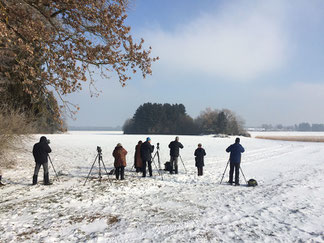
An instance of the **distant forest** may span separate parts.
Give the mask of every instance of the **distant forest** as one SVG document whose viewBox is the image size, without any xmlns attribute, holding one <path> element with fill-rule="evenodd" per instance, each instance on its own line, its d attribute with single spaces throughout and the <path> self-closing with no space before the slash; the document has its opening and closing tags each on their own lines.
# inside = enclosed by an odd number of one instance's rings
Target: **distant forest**
<svg viewBox="0 0 324 243">
<path fill-rule="evenodd" d="M 304 123 L 301 123 L 289 126 L 284 126 L 280 124 L 274 126 L 270 124 L 263 124 L 261 128 L 267 131 L 324 131 L 324 124 L 311 124 L 306 122 L 302 122 Z"/>
<path fill-rule="evenodd" d="M 248 136 L 249 134 L 244 130 L 243 126 L 244 122 L 231 111 L 226 109 L 220 110 L 214 110 L 209 108 L 203 111 L 195 120 L 186 113 L 186 107 L 182 104 L 170 104 L 146 103 L 138 107 L 133 117 L 124 123 L 123 130 L 125 134 L 173 134 L 186 135 L 209 134 L 216 134 L 239 135 Z"/>
</svg>

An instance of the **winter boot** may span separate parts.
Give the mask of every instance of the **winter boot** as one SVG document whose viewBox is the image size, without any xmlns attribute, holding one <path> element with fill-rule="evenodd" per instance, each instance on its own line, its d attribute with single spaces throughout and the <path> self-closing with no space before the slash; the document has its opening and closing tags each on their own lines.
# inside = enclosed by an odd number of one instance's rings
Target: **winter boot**
<svg viewBox="0 0 324 243">
<path fill-rule="evenodd" d="M 37 183 L 37 181 L 38 175 L 33 175 L 33 180 L 32 185 L 36 185 Z"/>
<path fill-rule="evenodd" d="M 202 176 L 203 174 L 203 168 L 202 167 L 198 167 L 198 176 Z"/>
<path fill-rule="evenodd" d="M 151 163 L 148 168 L 149 172 L 149 176 L 152 177 L 153 176 L 152 172 L 152 168 Z"/>
<path fill-rule="evenodd" d="M 178 166 L 175 166 L 175 174 L 178 174 Z"/>
<path fill-rule="evenodd" d="M 45 173 L 47 174 L 44 174 L 44 185 L 52 185 L 52 184 L 49 180 L 49 173 Z"/>
<path fill-rule="evenodd" d="M 2 180 L 2 176 L 0 176 L 0 186 L 4 186 L 6 184 L 3 184 L 1 180 Z"/>
</svg>

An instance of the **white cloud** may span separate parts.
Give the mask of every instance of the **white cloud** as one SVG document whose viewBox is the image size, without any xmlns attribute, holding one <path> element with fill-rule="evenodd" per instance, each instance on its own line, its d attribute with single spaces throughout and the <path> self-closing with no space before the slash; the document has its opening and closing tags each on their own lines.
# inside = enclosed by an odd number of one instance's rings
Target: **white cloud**
<svg viewBox="0 0 324 243">
<path fill-rule="evenodd" d="M 262 88 L 250 95 L 250 98 L 256 101 L 244 107 L 246 113 L 250 119 L 249 124 L 258 125 L 265 123 L 282 123 L 286 125 L 289 125 L 302 122 L 319 123 L 324 123 L 324 113 L 321 112 L 324 101 L 324 83 L 295 82 L 286 86 L 276 87 L 268 87 Z"/>
<path fill-rule="evenodd" d="M 241 81 L 255 79 L 261 75 L 281 68 L 285 63 L 290 53 L 287 33 L 284 27 L 283 21 L 284 17 L 282 2 L 273 1 L 261 2 L 253 2 L 256 6 L 247 1 L 235 1 L 235 5 L 227 5 L 219 11 L 214 14 L 205 14 L 195 19 L 190 23 L 179 25 L 173 31 L 163 30 L 159 28 L 147 31 L 144 34 L 146 41 L 153 47 L 154 55 L 158 55 L 161 59 L 155 68 L 163 68 L 163 71 L 175 73 L 184 72 L 211 75 L 209 76 Z"/>
</svg>

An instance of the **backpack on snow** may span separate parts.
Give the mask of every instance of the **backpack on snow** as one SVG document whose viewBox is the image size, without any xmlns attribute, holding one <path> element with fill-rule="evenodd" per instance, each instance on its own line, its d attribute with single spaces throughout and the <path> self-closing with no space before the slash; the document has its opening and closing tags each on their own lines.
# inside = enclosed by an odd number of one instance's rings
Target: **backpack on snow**
<svg viewBox="0 0 324 243">
<path fill-rule="evenodd" d="M 170 171 L 169 172 L 172 170 L 171 163 L 170 162 L 166 162 L 164 165 L 165 166 L 164 170 L 166 171 Z"/>
<path fill-rule="evenodd" d="M 248 182 L 248 186 L 251 187 L 251 186 L 254 187 L 258 185 L 257 181 L 254 179 L 250 179 Z"/>
</svg>

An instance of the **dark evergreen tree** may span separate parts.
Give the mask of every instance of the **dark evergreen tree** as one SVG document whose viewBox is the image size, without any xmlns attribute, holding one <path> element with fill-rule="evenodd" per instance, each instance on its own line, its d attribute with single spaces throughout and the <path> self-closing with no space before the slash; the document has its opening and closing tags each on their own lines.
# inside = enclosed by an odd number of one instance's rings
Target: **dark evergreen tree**
<svg viewBox="0 0 324 243">
<path fill-rule="evenodd" d="M 135 113 L 132 119 L 127 120 L 123 126 L 123 130 L 125 134 L 195 134 L 199 131 L 192 118 L 186 114 L 186 110 L 184 104 L 175 104 L 171 105 L 169 104 L 145 103 L 138 108 Z"/>
</svg>

